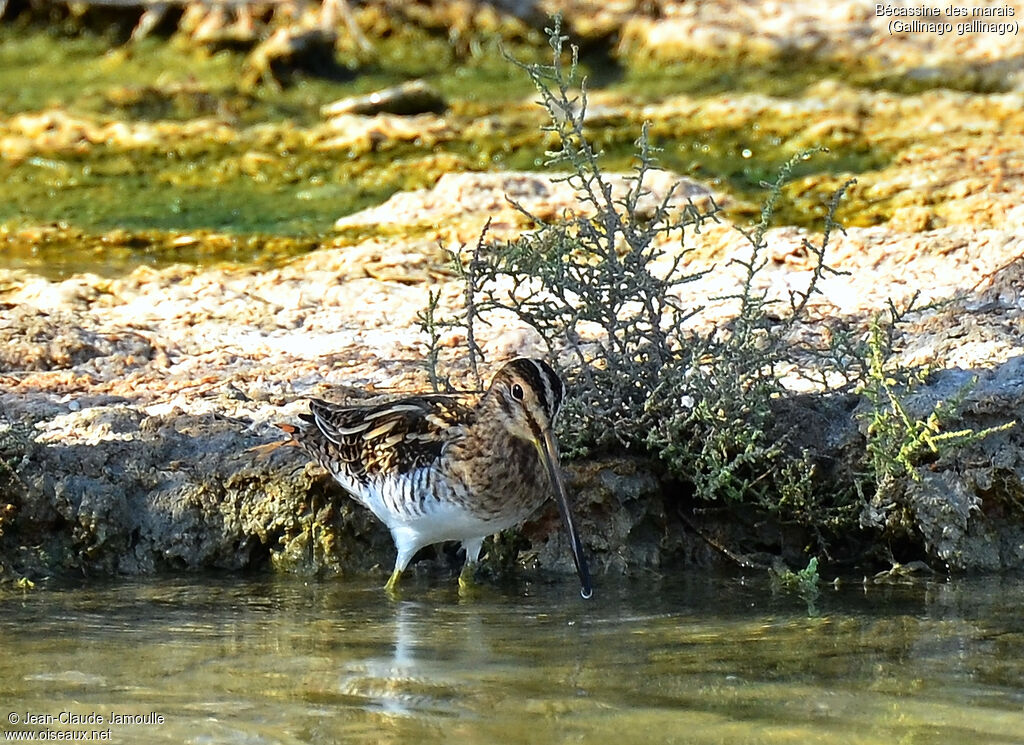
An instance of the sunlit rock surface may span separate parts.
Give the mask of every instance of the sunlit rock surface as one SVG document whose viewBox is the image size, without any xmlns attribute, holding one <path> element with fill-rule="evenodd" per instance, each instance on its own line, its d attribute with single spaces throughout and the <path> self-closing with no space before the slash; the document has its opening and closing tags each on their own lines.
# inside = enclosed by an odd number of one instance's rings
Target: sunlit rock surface
<svg viewBox="0 0 1024 745">
<path fill-rule="evenodd" d="M 440 314 L 458 308 L 464 295 L 446 253 L 471 251 L 489 220 L 489 238 L 508 240 L 533 226 L 510 199 L 541 220 L 588 212 L 565 181 L 493 160 L 504 144 L 540 160 L 550 143 L 539 130 L 543 114 L 528 97 L 498 113 L 446 99 L 416 116 L 330 112 L 311 122 L 244 122 L 220 113 L 181 121 L 125 119 L 55 107 L 0 115 L 1 164 L 26 180 L 9 182 L 9 204 L 32 189 L 41 202 L 74 198 L 81 176 L 68 163 L 112 168 L 111 178 L 142 171 L 159 196 L 195 192 L 218 178 L 283 185 L 260 203 L 264 212 L 336 204 L 335 190 L 386 181 L 402 188 L 376 207 L 328 217 L 325 236 L 256 238 L 250 256 L 292 241 L 274 262 L 213 263 L 237 254 L 238 238 L 208 230 L 82 232 L 71 220 L 15 221 L 0 228 L 0 246 L 10 267 L 0 272 L 0 564 L 18 572 L 136 573 L 188 569 L 271 567 L 288 571 L 367 571 L 392 564 L 392 546 L 386 532 L 293 448 L 251 451 L 282 436 L 273 423 L 295 421 L 308 395 L 340 400 L 427 390 L 426 339 L 418 324 L 430 290 L 438 291 Z M 1016 427 L 919 468 L 918 476 L 894 487 L 912 513 L 909 539 L 938 567 L 985 570 L 1024 567 L 1024 433 L 1019 421 L 1024 402 L 1024 104 L 1016 36 L 888 34 L 872 3 L 837 4 L 663 3 L 654 15 L 634 3 L 570 4 L 593 14 L 567 12 L 569 26 L 592 39 L 615 35 L 618 57 L 664 65 L 731 55 L 824 63 L 814 82 L 791 92 L 697 90 L 638 101 L 626 93 L 593 91 L 587 123 L 601 134 L 649 123 L 652 136 L 671 142 L 692 136 L 743 161 L 824 144 L 843 158 L 788 185 L 783 195 L 803 214 L 823 215 L 823 198 L 855 175 L 825 257 L 832 268 L 809 305 L 812 320 L 839 319 L 862 331 L 872 315 L 916 297 L 921 307 L 903 328 L 902 360 L 938 373 L 907 404 L 923 417 L 940 401 L 964 398 L 948 431 L 1018 422 Z M 565 463 L 581 526 L 598 568 L 629 573 L 723 560 L 717 546 L 756 543 L 767 550 L 799 552 L 801 536 L 722 510 L 686 510 L 654 464 L 618 456 Z M 693 320 L 696 331 L 728 323 L 750 244 L 735 230 L 757 207 L 730 181 L 654 173 L 642 212 L 669 196 L 674 208 L 714 201 L 726 208 L 720 223 L 686 236 L 686 271 L 714 270 L 678 289 L 683 302 L 708 309 Z M 806 446 L 848 467 L 865 434 L 856 406 L 823 404 L 794 368 L 786 373 L 794 398 L 779 405 L 801 424 Z M 754 284 L 779 300 L 805 285 L 813 264 L 804 241 L 820 241 L 820 228 L 785 226 L 767 231 L 767 263 Z M 509 356 L 544 352 L 536 333 L 498 315 L 478 332 L 491 371 Z M 572 571 L 553 507 L 524 527 L 526 562 Z M 160 266 L 101 272 L 103 255 L 158 246 Z M 907 518 L 882 497 L 864 506 L 864 530 L 891 529 Z M 40 253 L 48 246 L 83 248 L 72 270 L 48 274 Z M 119 90 L 122 103 L 152 96 L 210 97 L 211 87 Z M 441 343 L 454 359 L 466 339 L 461 329 L 443 329 Z M 344 168 L 370 155 L 381 158 L 366 174 Z M 665 266 L 683 250 L 674 235 L 665 239 Z M 453 366 L 453 384 L 471 386 L 466 365 Z M 516 12 L 528 17 L 544 5 L 525 3 Z"/>
</svg>

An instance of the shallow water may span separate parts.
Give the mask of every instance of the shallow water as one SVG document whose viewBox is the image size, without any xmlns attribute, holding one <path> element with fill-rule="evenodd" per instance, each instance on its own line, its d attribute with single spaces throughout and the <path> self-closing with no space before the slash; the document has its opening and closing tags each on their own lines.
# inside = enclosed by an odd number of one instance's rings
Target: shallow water
<svg viewBox="0 0 1024 745">
<path fill-rule="evenodd" d="M 0 607 L 0 695 L 3 732 L 94 730 L 115 742 L 220 743 L 501 742 L 644 743 L 1024 743 L 1024 580 L 1012 578 L 827 589 L 810 609 L 797 595 L 774 593 L 763 580 L 697 579 L 636 584 L 602 581 L 592 602 L 580 600 L 570 579 L 483 588 L 477 596 L 462 600 L 448 584 L 412 581 L 396 602 L 374 585 L 336 580 L 187 578 L 8 593 Z M 104 716 L 99 724 L 60 724 L 61 713 Z M 111 724 L 112 714 L 151 714 L 149 722 Z M 26 726 L 28 715 L 56 722 Z"/>
</svg>

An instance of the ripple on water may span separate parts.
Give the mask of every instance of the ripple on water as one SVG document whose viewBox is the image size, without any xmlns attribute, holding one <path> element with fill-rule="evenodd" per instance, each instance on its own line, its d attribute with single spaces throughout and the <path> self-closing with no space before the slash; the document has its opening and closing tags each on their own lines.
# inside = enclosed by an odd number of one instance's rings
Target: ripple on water
<svg viewBox="0 0 1024 745">
<path fill-rule="evenodd" d="M 1021 743 L 1024 667 L 1024 622 L 1017 611 L 1024 599 L 1024 581 L 1012 578 L 822 592 L 813 618 L 799 597 L 773 594 L 767 582 L 706 578 L 637 585 L 606 580 L 594 602 L 584 602 L 559 584 L 512 583 L 463 602 L 451 589 L 410 584 L 405 601 L 392 602 L 373 585 L 335 580 L 190 578 L 38 590 L 0 607 L 5 653 L 0 659 L 4 696 L 19 712 L 159 712 L 166 720 L 158 725 L 111 725 L 113 740 L 192 743 L 453 742 L 606 742 L 614 734 L 616 745 L 659 741 L 792 743 Z"/>
</svg>

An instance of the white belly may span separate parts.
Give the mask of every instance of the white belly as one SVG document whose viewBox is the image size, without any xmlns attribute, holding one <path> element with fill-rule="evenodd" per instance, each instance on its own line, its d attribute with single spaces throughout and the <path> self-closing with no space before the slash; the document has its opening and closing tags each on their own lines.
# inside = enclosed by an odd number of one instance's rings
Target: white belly
<svg viewBox="0 0 1024 745">
<path fill-rule="evenodd" d="M 472 513 L 451 497 L 445 481 L 426 468 L 408 476 L 402 483 L 389 482 L 377 485 L 347 483 L 340 478 L 339 482 L 388 527 L 394 539 L 399 556 L 399 562 L 407 561 L 420 548 L 445 541 L 459 541 L 470 544 L 477 543 L 488 536 L 521 523 L 529 514 L 519 514 L 490 517 Z"/>
</svg>

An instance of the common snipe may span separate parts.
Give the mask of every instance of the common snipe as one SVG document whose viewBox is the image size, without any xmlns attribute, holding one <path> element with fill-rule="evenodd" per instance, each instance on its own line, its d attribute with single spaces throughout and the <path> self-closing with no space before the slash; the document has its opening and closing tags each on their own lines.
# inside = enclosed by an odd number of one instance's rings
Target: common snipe
<svg viewBox="0 0 1024 745">
<path fill-rule="evenodd" d="M 470 579 L 485 537 L 523 522 L 553 491 L 567 531 L 584 598 L 592 595 L 588 566 L 574 526 L 559 468 L 559 455 L 553 429 L 566 389 L 555 371 L 542 360 L 520 358 L 509 362 L 495 375 L 488 390 L 474 406 L 458 395 L 433 394 L 412 396 L 375 405 L 344 406 L 313 399 L 300 427 L 290 429 L 295 440 L 359 502 L 368 508 L 390 529 L 397 551 L 395 566 L 386 587 L 393 591 L 413 555 L 424 546 L 450 540 L 461 541 L 467 559 L 459 579 L 463 587 Z"/>
</svg>

